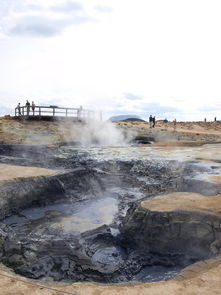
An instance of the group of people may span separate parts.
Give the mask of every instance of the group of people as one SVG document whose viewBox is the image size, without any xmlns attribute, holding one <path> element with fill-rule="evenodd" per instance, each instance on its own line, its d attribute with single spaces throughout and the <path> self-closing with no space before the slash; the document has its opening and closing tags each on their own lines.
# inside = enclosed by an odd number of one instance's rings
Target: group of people
<svg viewBox="0 0 221 295">
<path fill-rule="evenodd" d="M 154 115 L 154 118 L 151 114 L 149 117 L 149 120 L 150 128 L 154 128 L 156 123 L 156 119 Z M 166 129 L 168 128 L 168 124 L 169 122 L 166 117 L 163 121 L 164 127 Z M 177 122 L 175 118 L 172 122 L 172 125 L 174 129 L 174 131 L 176 130 Z"/>
<path fill-rule="evenodd" d="M 154 128 L 155 126 L 156 121 L 155 116 L 153 118 L 152 115 L 150 115 L 149 120 L 150 128 Z"/>
<path fill-rule="evenodd" d="M 33 100 L 31 104 L 30 103 L 27 99 L 26 101 L 26 104 L 25 105 L 27 109 L 27 115 L 29 115 L 30 111 L 30 107 L 32 110 L 34 116 L 35 109 L 35 105 L 36 106 Z M 20 115 L 22 115 L 21 112 L 21 106 L 20 101 L 17 106 L 19 116 Z"/>
<path fill-rule="evenodd" d="M 175 130 L 176 130 L 177 122 L 176 118 L 172 121 L 172 125 L 174 129 Z M 169 121 L 168 121 L 166 117 L 163 122 L 164 124 L 165 129 L 167 129 Z"/>
<path fill-rule="evenodd" d="M 217 117 L 214 117 L 214 122 L 218 121 L 217 120 Z M 204 118 L 204 122 L 206 123 L 207 122 L 207 118 Z"/>
</svg>

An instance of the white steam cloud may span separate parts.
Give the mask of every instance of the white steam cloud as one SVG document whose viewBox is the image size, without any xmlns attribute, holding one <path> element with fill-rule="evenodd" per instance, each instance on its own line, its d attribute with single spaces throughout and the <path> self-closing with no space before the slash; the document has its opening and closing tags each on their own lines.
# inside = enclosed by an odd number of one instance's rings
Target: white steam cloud
<svg viewBox="0 0 221 295">
<path fill-rule="evenodd" d="M 84 123 L 73 123 L 69 126 L 69 130 L 68 139 L 67 136 L 64 137 L 65 141 L 72 141 L 83 147 L 100 146 L 121 146 L 128 145 L 131 141 L 136 135 L 134 131 L 128 130 L 123 130 L 116 126 L 110 122 L 104 122 L 91 120 Z M 62 123 L 60 127 L 62 128 Z"/>
</svg>

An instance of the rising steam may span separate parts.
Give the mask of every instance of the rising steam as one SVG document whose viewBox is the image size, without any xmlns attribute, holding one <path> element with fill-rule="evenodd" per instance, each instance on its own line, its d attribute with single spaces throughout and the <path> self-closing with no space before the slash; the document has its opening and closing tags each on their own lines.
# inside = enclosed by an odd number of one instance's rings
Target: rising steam
<svg viewBox="0 0 221 295">
<path fill-rule="evenodd" d="M 86 122 L 80 123 L 75 123 L 69 124 L 69 128 L 70 132 L 66 138 L 64 138 L 66 142 L 70 141 L 77 142 L 77 144 L 84 147 L 99 146 L 121 146 L 128 145 L 135 136 L 135 131 L 123 130 L 121 129 L 110 122 L 104 122 L 91 120 Z"/>
</svg>

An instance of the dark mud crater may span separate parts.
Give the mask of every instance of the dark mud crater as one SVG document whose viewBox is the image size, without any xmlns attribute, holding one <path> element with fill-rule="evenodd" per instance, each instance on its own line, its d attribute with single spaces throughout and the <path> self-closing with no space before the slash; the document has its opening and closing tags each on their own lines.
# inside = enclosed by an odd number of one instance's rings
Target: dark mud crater
<svg viewBox="0 0 221 295">
<path fill-rule="evenodd" d="M 148 212 L 139 207 L 138 201 L 160 194 L 178 191 L 185 191 L 202 192 L 202 187 L 205 194 L 215 194 L 221 191 L 219 186 L 194 178 L 197 173 L 203 173 L 214 169 L 192 162 L 179 162 L 172 160 L 102 160 L 93 159 L 84 151 L 65 148 L 54 148 L 27 146 L 9 146 L 1 145 L 0 150 L 0 163 L 7 163 L 60 169 L 60 173 L 54 176 L 16 181 L 2 185 L 0 190 L 1 206 L 0 215 L 1 219 L 0 228 L 0 260 L 16 272 L 30 278 L 52 278 L 59 281 L 93 281 L 105 283 L 128 281 L 153 281 L 170 279 L 182 268 L 200 259 L 210 257 L 214 254 L 209 247 L 214 241 L 214 233 L 206 232 L 205 226 L 209 223 L 206 216 L 195 216 L 205 231 L 197 236 L 197 243 L 191 243 L 188 237 L 189 224 L 187 216 L 173 215 L 162 215 Z M 176 223 L 178 218 L 184 233 L 180 237 L 180 229 Z M 217 220 L 208 220 L 213 224 L 221 222 Z"/>
</svg>

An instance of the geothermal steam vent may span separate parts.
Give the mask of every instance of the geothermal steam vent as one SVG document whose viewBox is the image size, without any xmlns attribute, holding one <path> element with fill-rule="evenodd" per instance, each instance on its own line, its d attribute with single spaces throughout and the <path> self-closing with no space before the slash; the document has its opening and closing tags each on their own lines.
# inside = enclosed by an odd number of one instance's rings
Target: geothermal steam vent
<svg viewBox="0 0 221 295">
<path fill-rule="evenodd" d="M 152 281 L 167 280 L 173 277 L 183 268 L 197 261 L 215 256 L 220 253 L 221 220 L 220 213 L 220 200 L 221 182 L 219 181 L 221 165 L 217 159 L 208 159 L 207 147 L 162 147 L 140 146 L 79 148 L 68 145 L 48 147 L 40 145 L 11 145 L 0 145 L 1 164 L 0 207 L 0 244 L 1 262 L 19 274 L 33 279 L 50 278 L 57 281 L 115 283 L 131 281 Z M 213 145 L 214 152 L 220 153 L 220 146 Z M 200 155 L 201 160 L 195 160 Z"/>
</svg>

